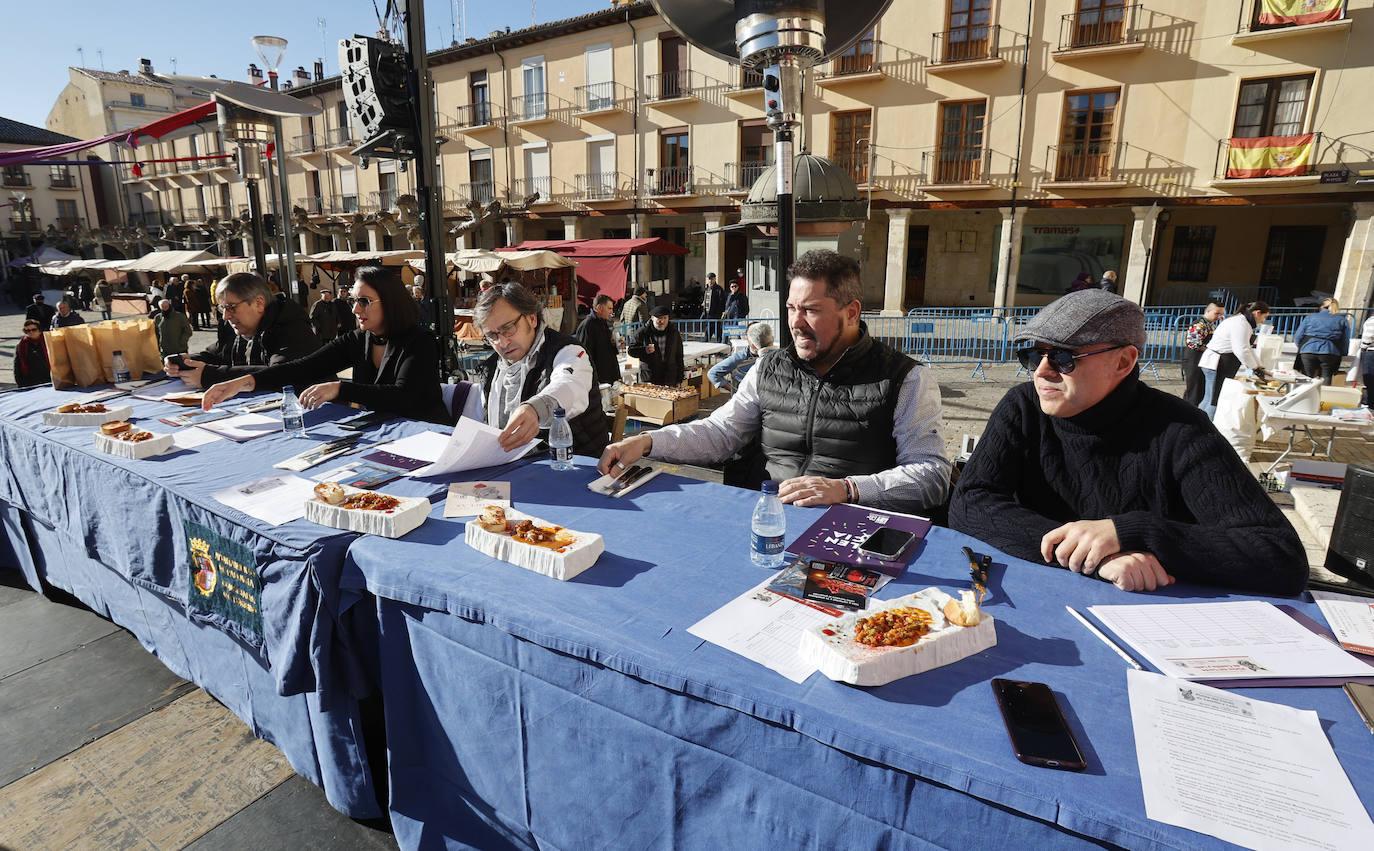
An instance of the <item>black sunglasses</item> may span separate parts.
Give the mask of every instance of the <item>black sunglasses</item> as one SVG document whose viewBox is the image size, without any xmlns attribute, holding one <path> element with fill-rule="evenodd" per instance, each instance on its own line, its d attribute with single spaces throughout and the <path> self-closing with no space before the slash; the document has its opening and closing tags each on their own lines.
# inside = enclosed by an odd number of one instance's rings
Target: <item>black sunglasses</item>
<svg viewBox="0 0 1374 851">
<path fill-rule="evenodd" d="M 1116 345 L 1108 348 L 1081 354 L 1076 354 L 1070 350 L 1059 348 L 1042 349 L 1033 347 L 1020 349 L 1015 353 L 1021 366 L 1031 372 L 1036 372 L 1042 360 L 1048 358 L 1051 369 L 1060 374 L 1071 374 L 1076 367 L 1076 360 L 1124 348 L 1124 345 Z"/>
</svg>

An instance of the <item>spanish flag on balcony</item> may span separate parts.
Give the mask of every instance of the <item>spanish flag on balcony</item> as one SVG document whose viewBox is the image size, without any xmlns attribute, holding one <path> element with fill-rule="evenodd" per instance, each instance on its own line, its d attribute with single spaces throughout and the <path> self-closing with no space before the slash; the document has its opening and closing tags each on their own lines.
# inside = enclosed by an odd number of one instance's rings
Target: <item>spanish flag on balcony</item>
<svg viewBox="0 0 1374 851">
<path fill-rule="evenodd" d="M 1227 179 L 1293 176 L 1307 174 L 1312 161 L 1314 134 L 1309 133 L 1295 136 L 1273 136 L 1249 138 L 1234 137 L 1230 139 L 1226 175 Z"/>
<path fill-rule="evenodd" d="M 1259 23 L 1266 25 L 1302 25 L 1342 19 L 1345 0 L 1261 0 Z"/>
</svg>

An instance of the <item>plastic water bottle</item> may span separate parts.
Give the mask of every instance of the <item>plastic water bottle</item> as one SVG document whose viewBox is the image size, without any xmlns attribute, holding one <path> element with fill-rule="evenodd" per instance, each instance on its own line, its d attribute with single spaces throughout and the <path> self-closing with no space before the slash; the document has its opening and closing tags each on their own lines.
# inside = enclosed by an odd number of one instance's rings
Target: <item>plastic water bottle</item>
<svg viewBox="0 0 1374 851">
<path fill-rule="evenodd" d="M 291 384 L 283 387 L 283 400 L 281 408 L 281 412 L 285 435 L 292 437 L 306 437 L 304 422 L 304 412 Z"/>
<path fill-rule="evenodd" d="M 785 519 L 778 493 L 779 488 L 776 480 L 763 481 L 761 495 L 753 511 L 751 530 L 751 558 L 755 565 L 771 569 L 782 568 L 785 558 L 784 551 Z"/>
<path fill-rule="evenodd" d="M 112 371 L 114 375 L 114 383 L 122 383 L 129 382 L 131 378 L 131 373 L 127 362 L 122 353 L 122 350 L 114 350 L 112 358 Z"/>
<path fill-rule="evenodd" d="M 567 421 L 565 409 L 560 407 L 555 409 L 548 439 L 553 455 L 552 466 L 554 470 L 566 471 L 574 468 L 572 460 L 572 450 L 573 440 L 570 427 Z"/>
</svg>

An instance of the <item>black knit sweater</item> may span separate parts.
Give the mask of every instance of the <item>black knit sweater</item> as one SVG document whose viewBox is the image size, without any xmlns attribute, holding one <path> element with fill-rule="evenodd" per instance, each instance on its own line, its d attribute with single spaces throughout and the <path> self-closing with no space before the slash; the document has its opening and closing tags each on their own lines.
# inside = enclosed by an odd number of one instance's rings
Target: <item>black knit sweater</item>
<svg viewBox="0 0 1374 851">
<path fill-rule="evenodd" d="M 1111 518 L 1122 550 L 1153 553 L 1165 570 L 1179 580 L 1268 594 L 1294 595 L 1304 589 L 1309 568 L 1298 534 L 1200 409 L 1141 383 L 1133 373 L 1097 405 L 1071 418 L 1057 418 L 1042 414 L 1032 381 L 1010 390 L 998 405 L 952 496 L 948 525 L 1026 560 L 1041 564 L 1040 541 L 1046 533 L 1069 521 Z"/>
</svg>

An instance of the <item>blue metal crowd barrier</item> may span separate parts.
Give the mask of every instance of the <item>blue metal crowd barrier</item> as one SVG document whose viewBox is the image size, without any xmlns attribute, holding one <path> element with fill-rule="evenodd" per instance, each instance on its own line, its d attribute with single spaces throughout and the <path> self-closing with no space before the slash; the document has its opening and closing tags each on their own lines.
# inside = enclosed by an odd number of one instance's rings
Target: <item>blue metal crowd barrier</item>
<svg viewBox="0 0 1374 851">
<path fill-rule="evenodd" d="M 1154 296 L 1158 306 L 1163 307 L 1186 306 L 1216 301 L 1224 307 L 1228 315 L 1239 309 L 1241 305 L 1258 300 L 1272 305 L 1277 299 L 1277 288 L 1273 286 L 1255 285 L 1200 284 L 1196 285 L 1172 285 L 1159 288 Z"/>
</svg>

